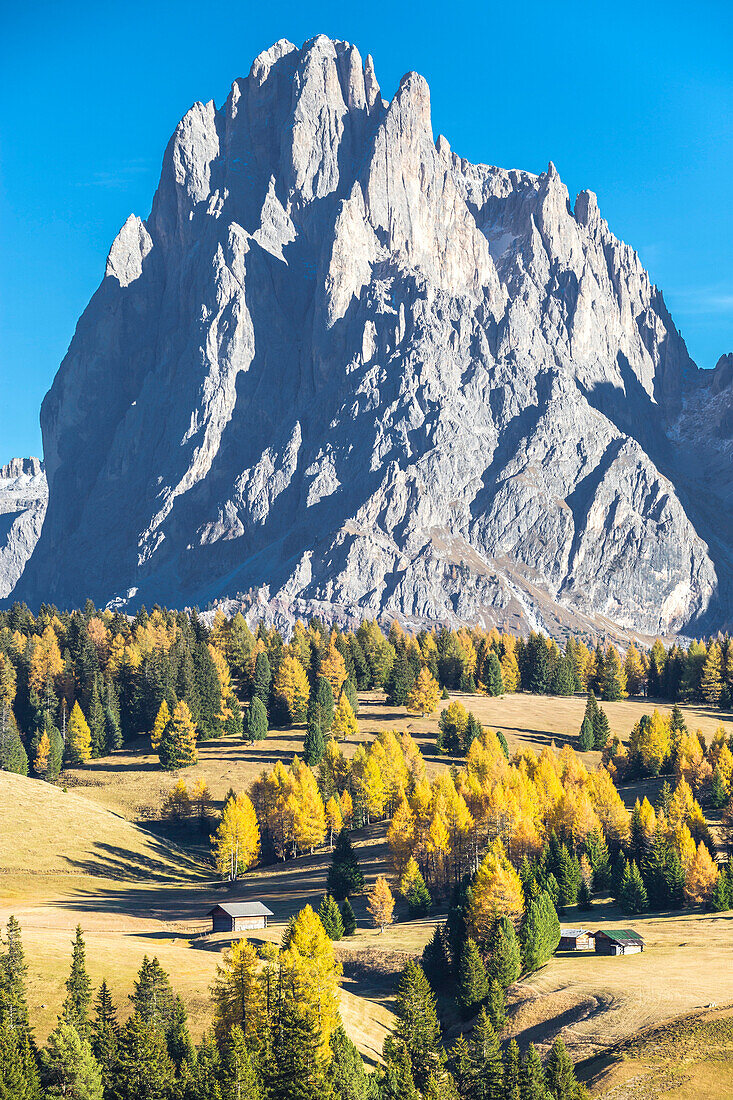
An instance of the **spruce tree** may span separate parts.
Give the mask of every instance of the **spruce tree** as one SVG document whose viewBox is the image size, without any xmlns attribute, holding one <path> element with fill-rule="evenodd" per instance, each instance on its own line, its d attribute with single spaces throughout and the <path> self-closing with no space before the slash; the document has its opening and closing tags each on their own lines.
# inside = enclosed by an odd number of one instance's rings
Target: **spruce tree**
<svg viewBox="0 0 733 1100">
<path fill-rule="evenodd" d="M 496 1032 L 500 1033 L 503 1029 L 506 1023 L 506 1001 L 505 992 L 503 986 L 494 978 L 490 983 L 486 1009 L 492 1024 Z"/>
<path fill-rule="evenodd" d="M 166 770 L 170 771 L 190 766 L 196 763 L 198 759 L 198 752 L 196 746 L 196 730 L 187 704 L 182 700 L 176 705 L 172 716 L 163 733 L 159 749 L 159 756 L 162 767 Z"/>
<path fill-rule="evenodd" d="M 62 1021 L 50 1035 L 46 1047 L 40 1053 L 41 1078 L 50 1095 L 61 1095 L 86 1100 L 103 1100 L 102 1074 L 92 1052 L 90 1044 L 71 1023 Z"/>
<path fill-rule="evenodd" d="M 579 911 L 587 912 L 592 908 L 593 904 L 590 889 L 585 879 L 581 879 L 581 881 L 577 896 L 577 903 Z"/>
<path fill-rule="evenodd" d="M 595 737 L 592 723 L 589 718 L 584 717 L 582 723 L 579 735 L 578 746 L 581 751 L 589 751 L 593 749 L 595 745 Z"/>
<path fill-rule="evenodd" d="M 534 1045 L 530 1043 L 523 1057 L 520 1068 L 520 1094 L 521 1100 L 548 1100 L 548 1095 L 544 1070 L 541 1059 Z"/>
<path fill-rule="evenodd" d="M 187 1012 L 181 997 L 176 995 L 170 1020 L 166 1029 L 166 1045 L 168 1054 L 174 1064 L 179 1071 L 186 1064 L 192 1064 L 196 1059 L 195 1051 L 188 1027 Z"/>
<path fill-rule="evenodd" d="M 489 945 L 490 957 L 488 967 L 488 972 L 491 978 L 495 978 L 500 984 L 505 989 L 515 982 L 521 973 L 521 954 L 513 923 L 505 915 L 494 922 L 490 938 Z"/>
<path fill-rule="evenodd" d="M 28 775 L 28 758 L 18 731 L 17 725 L 11 708 L 6 704 L 0 702 L 0 770 L 26 776 Z"/>
<path fill-rule="evenodd" d="M 481 735 L 482 731 L 482 727 L 480 722 L 472 712 L 469 712 L 465 732 L 463 736 L 462 749 L 464 755 L 468 753 L 475 739 Z M 500 740 L 503 735 L 500 732 L 496 734 Z"/>
<path fill-rule="evenodd" d="M 387 1038 L 384 1047 L 384 1067 L 379 1084 L 379 1100 L 420 1100 L 419 1094 L 414 1081 L 410 1056 L 405 1043 L 396 1041 L 390 1034 Z"/>
<path fill-rule="evenodd" d="M 545 889 L 528 905 L 522 924 L 520 932 L 525 969 L 530 971 L 542 966 L 556 951 L 560 938 L 560 923 L 550 895 Z"/>
<path fill-rule="evenodd" d="M 469 937 L 463 946 L 459 964 L 458 989 L 456 999 L 464 1017 L 468 1018 L 474 1015 L 489 994 L 489 983 L 483 961 L 474 940 Z"/>
<path fill-rule="evenodd" d="M 487 658 L 484 668 L 485 685 L 488 694 L 495 697 L 503 694 L 504 690 L 500 661 L 494 649 L 492 649 Z"/>
<path fill-rule="evenodd" d="M 595 891 L 606 889 L 610 884 L 611 872 L 610 854 L 602 830 L 596 829 L 586 836 L 585 847 L 585 852 L 590 863 L 593 874 L 592 886 Z"/>
<path fill-rule="evenodd" d="M 555 1100 L 577 1100 L 582 1094 L 577 1082 L 572 1061 L 566 1050 L 563 1038 L 556 1038 L 547 1060 L 545 1071 L 547 1084 Z"/>
<path fill-rule="evenodd" d="M 303 751 L 305 763 L 314 768 L 319 764 L 325 751 L 325 740 L 320 726 L 314 722 L 309 722 L 304 740 Z"/>
<path fill-rule="evenodd" d="M 711 911 L 716 912 L 728 912 L 733 906 L 733 880 L 729 868 L 722 868 L 714 885 L 708 904 Z"/>
<path fill-rule="evenodd" d="M 348 830 L 342 829 L 335 844 L 332 856 L 332 861 L 327 880 L 328 891 L 335 899 L 340 901 L 352 894 L 360 893 L 364 888 L 364 877 L 358 865 L 357 859 L 352 847 Z"/>
<path fill-rule="evenodd" d="M 173 1021 L 175 1012 L 175 996 L 167 974 L 156 957 L 150 959 L 145 955 L 133 987 L 133 992 L 130 997 L 135 1013 L 144 1024 L 156 1028 L 165 1036 L 168 1032 Z"/>
<path fill-rule="evenodd" d="M 521 1100 L 520 1091 L 520 1055 L 519 1048 L 515 1039 L 511 1039 L 503 1053 L 505 1100 Z"/>
<path fill-rule="evenodd" d="M 313 1100 L 326 1095 L 326 1083 L 324 1061 L 319 1055 L 320 1032 L 317 1018 L 313 1013 L 301 1011 L 286 1000 L 280 1014 L 278 1040 L 274 1046 L 274 1061 L 267 1082 L 269 1093 L 281 1100 Z"/>
<path fill-rule="evenodd" d="M 142 1096 L 147 1100 L 168 1100 L 174 1076 L 173 1067 L 167 1053 L 164 1036 L 160 1028 L 144 1020 L 136 1011 L 123 1027 L 120 1036 L 118 1058 L 114 1069 L 112 1093 L 114 1100 L 139 1100 Z"/>
<path fill-rule="evenodd" d="M 343 927 L 343 936 L 352 936 L 356 930 L 357 925 L 354 912 L 348 897 L 346 897 L 343 902 L 340 910 Z"/>
<path fill-rule="evenodd" d="M 22 944 L 20 925 L 14 916 L 10 916 L 7 923 L 4 943 L 0 942 L 4 949 L 0 955 L 0 1021 L 23 1032 L 28 1032 L 29 1022 L 26 988 L 26 977 L 28 969 Z"/>
<path fill-rule="evenodd" d="M 307 718 L 308 726 L 312 723 L 319 726 L 325 739 L 331 728 L 335 711 L 334 697 L 330 682 L 324 676 L 318 676 L 314 690 L 311 694 L 309 701 Z"/>
<path fill-rule="evenodd" d="M 335 1100 L 369 1100 L 373 1097 L 372 1082 L 365 1071 L 364 1062 L 358 1051 L 346 1034 L 341 1024 L 332 1033 L 329 1041 L 331 1058 L 327 1071 L 327 1090 L 330 1090 Z"/>
<path fill-rule="evenodd" d="M 35 1067 L 35 1059 L 25 1034 L 6 1020 L 0 1018 L 0 1100 L 40 1100 L 41 1093 L 40 1085 Z"/>
<path fill-rule="evenodd" d="M 452 969 L 451 958 L 448 948 L 448 935 L 446 925 L 436 925 L 432 936 L 424 948 L 421 963 L 424 971 L 432 986 L 438 989 L 446 983 L 450 977 Z M 459 960 L 461 953 L 461 945 L 458 949 Z"/>
<path fill-rule="evenodd" d="M 594 746 L 596 750 L 603 750 L 606 746 L 610 736 L 610 726 L 605 712 L 602 707 L 598 707 L 593 723 L 594 733 Z"/>
<path fill-rule="evenodd" d="M 100 1066 L 105 1088 L 110 1088 L 112 1073 L 117 1057 L 120 1030 L 117 1021 L 115 1008 L 106 981 L 103 980 L 94 1003 L 95 1013 L 91 1028 L 91 1044 L 93 1052 Z"/>
<path fill-rule="evenodd" d="M 637 865 L 635 861 L 626 861 L 619 892 L 619 903 L 624 912 L 628 914 L 638 914 L 646 911 L 648 904 L 646 889 Z"/>
<path fill-rule="evenodd" d="M 264 1089 L 242 1029 L 237 1024 L 230 1031 L 223 1044 L 222 1059 L 222 1100 L 264 1100 Z"/>
<path fill-rule="evenodd" d="M 481 1100 L 504 1100 L 505 1093 L 504 1070 L 500 1044 L 494 1028 L 485 1009 L 481 1009 L 470 1042 L 471 1056 L 474 1066 L 474 1077 L 479 1084 Z"/>
<path fill-rule="evenodd" d="M 398 985 L 395 1008 L 397 1019 L 394 1034 L 397 1041 L 404 1043 L 409 1055 L 415 1084 L 419 1089 L 423 1089 L 431 1075 L 438 1075 L 445 1061 L 445 1056 L 441 1042 L 441 1033 L 436 1011 L 436 999 L 427 979 L 420 965 L 410 960 L 403 971 Z"/>
<path fill-rule="evenodd" d="M 256 656 L 252 687 L 252 698 L 259 698 L 266 708 L 268 703 L 272 679 L 272 675 L 270 663 L 267 653 L 262 649 Z"/>
<path fill-rule="evenodd" d="M 344 926 L 340 911 L 336 902 L 330 894 L 325 894 L 318 911 L 318 915 L 329 938 L 334 941 L 340 940 L 344 934 Z"/>
<path fill-rule="evenodd" d="M 69 977 L 66 982 L 67 995 L 63 1007 L 63 1018 L 66 1023 L 73 1025 L 82 1037 L 86 1036 L 88 1029 L 88 1012 L 92 997 L 92 985 L 86 967 L 86 950 L 81 926 L 77 925 L 75 936 L 72 946 L 72 959 Z"/>
<path fill-rule="evenodd" d="M 252 743 L 263 740 L 268 736 L 268 719 L 266 707 L 261 698 L 255 694 L 247 710 L 243 735 L 246 741 Z"/>
</svg>

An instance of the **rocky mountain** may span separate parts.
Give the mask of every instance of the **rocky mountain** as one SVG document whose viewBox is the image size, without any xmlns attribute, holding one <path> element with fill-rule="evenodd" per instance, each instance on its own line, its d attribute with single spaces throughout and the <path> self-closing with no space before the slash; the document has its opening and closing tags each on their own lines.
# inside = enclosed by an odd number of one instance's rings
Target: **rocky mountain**
<svg viewBox="0 0 733 1100">
<path fill-rule="evenodd" d="M 26 459 L 16 458 L 0 468 L 0 598 L 8 596 L 21 575 L 39 537 L 47 505 L 47 485 L 42 463 L 35 457 Z"/>
<path fill-rule="evenodd" d="M 14 594 L 29 601 L 196 604 L 238 595 L 277 622 L 313 610 L 340 617 L 395 613 L 410 621 L 476 621 L 559 631 L 568 626 L 662 632 L 702 630 L 728 622 L 731 601 L 731 362 L 699 371 L 635 252 L 612 234 L 589 190 L 572 201 L 554 165 L 540 175 L 467 162 L 432 132 L 429 87 L 416 72 L 405 75 L 391 103 L 382 98 L 372 61 L 351 45 L 319 36 L 299 48 L 282 40 L 256 59 L 247 77 L 236 80 L 224 105 L 194 103 L 170 139 L 149 218 L 129 217 L 112 245 L 103 281 L 83 315 L 40 414 L 50 499 L 43 532 Z"/>
</svg>

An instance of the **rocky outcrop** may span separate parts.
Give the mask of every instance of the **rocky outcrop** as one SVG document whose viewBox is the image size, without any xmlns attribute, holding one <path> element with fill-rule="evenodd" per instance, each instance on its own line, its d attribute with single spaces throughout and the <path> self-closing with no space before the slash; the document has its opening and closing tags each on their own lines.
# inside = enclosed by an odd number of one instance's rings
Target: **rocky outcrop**
<svg viewBox="0 0 733 1100">
<path fill-rule="evenodd" d="M 717 538 L 713 513 L 731 505 L 725 486 L 718 506 L 698 500 L 704 466 L 691 470 L 684 454 L 703 384 L 657 290 L 633 250 L 613 236 L 589 190 L 572 201 L 553 164 L 541 175 L 468 163 L 432 132 L 428 86 L 415 72 L 404 77 L 391 103 L 382 99 L 372 63 L 350 45 L 320 36 L 299 49 L 283 40 L 257 58 L 248 76 L 235 82 L 224 106 L 195 103 L 170 140 L 149 218 L 129 217 L 111 248 L 104 280 L 80 320 L 71 347 L 43 404 L 42 423 L 50 500 L 42 536 L 16 592 L 28 601 L 199 604 L 240 593 L 276 619 L 317 609 L 345 617 L 386 613 L 414 621 L 482 621 L 553 630 L 606 623 L 650 633 L 697 629 L 728 619 L 731 542 Z"/>
<path fill-rule="evenodd" d="M 47 503 L 47 486 L 42 464 L 36 457 L 27 459 L 15 458 L 0 468 L 0 598 L 8 596 L 13 590 L 35 546 L 41 531 Z"/>
</svg>

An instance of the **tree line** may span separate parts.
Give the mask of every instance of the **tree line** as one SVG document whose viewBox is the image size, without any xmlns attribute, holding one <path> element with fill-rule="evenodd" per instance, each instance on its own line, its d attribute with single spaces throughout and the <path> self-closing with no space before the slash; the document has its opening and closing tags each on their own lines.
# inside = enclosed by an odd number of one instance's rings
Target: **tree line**
<svg viewBox="0 0 733 1100">
<path fill-rule="evenodd" d="M 120 1011 L 105 979 L 95 992 L 87 968 L 83 931 L 77 926 L 64 1000 L 56 1025 L 42 1046 L 36 1040 L 26 993 L 27 966 L 18 922 L 10 917 L 0 952 L 0 1088 L 8 1100 L 48 1100 L 59 1095 L 72 1100 L 441 1100 L 483 1100 L 508 1096 L 524 1100 L 580 1100 L 588 1095 L 576 1079 L 572 1062 L 559 1039 L 543 1063 L 531 1043 L 522 1055 L 515 1041 L 500 1047 L 499 1032 L 484 1007 L 478 1013 L 471 1029 L 447 1049 L 436 1009 L 436 997 L 422 965 L 411 960 L 399 979 L 395 1008 L 396 1024 L 384 1043 L 382 1066 L 370 1074 L 343 1028 L 338 1005 L 341 968 L 321 917 L 308 905 L 287 924 L 279 945 L 265 942 L 258 951 L 246 938 L 232 945 L 222 955 L 210 990 L 213 1022 L 197 1046 L 190 1036 L 186 1008 L 157 958 L 144 957 L 128 999 L 129 1014 Z"/>
</svg>

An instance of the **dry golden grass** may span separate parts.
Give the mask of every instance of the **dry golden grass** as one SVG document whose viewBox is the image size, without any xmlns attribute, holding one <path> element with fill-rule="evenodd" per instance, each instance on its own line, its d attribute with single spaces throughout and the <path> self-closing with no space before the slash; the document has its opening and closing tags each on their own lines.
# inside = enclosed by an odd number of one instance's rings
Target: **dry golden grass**
<svg viewBox="0 0 733 1100">
<path fill-rule="evenodd" d="M 641 954 L 619 957 L 598 956 L 593 953 L 563 953 L 554 957 L 545 967 L 513 988 L 509 1033 L 544 1047 L 561 1031 L 574 1059 L 587 1058 L 647 1028 L 708 1005 L 733 1003 L 733 968 L 730 964 L 730 947 L 733 916 L 692 911 L 634 917 L 625 916 L 610 902 L 595 905 L 589 913 L 570 912 L 562 917 L 565 924 L 596 929 L 606 926 L 636 928 L 645 940 L 645 950 Z"/>
<path fill-rule="evenodd" d="M 602 1100 L 682 1100 L 727 1100 L 733 1097 L 733 1009 L 730 1006 L 680 1018 L 670 1023 L 649 1029 L 625 1043 L 620 1044 L 606 1055 L 583 1064 L 579 1068 L 579 1075 L 589 1085 L 592 1095 Z"/>
</svg>

